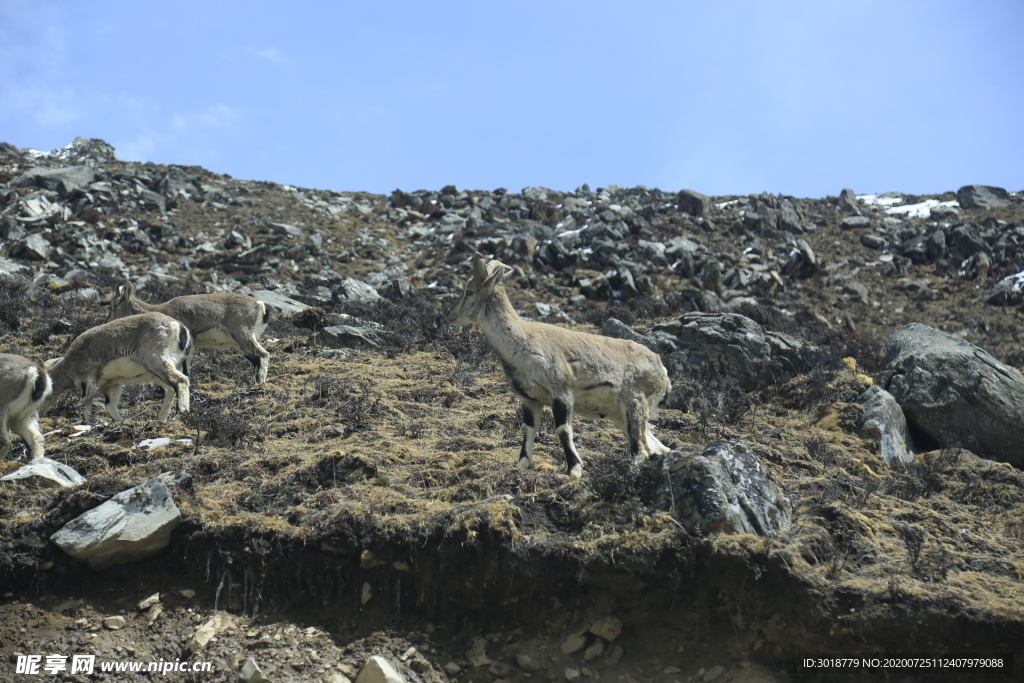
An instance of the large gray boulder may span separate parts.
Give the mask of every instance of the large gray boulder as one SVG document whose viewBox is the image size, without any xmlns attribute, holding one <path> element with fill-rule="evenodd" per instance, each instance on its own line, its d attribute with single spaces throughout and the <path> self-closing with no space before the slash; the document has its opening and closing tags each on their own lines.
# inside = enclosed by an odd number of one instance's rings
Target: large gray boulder
<svg viewBox="0 0 1024 683">
<path fill-rule="evenodd" d="M 120 493 L 101 505 L 75 518 L 50 537 L 55 544 L 71 556 L 99 570 L 119 564 L 145 559 L 157 553 L 169 544 L 171 531 L 179 524 L 181 515 L 166 485 L 158 478 L 153 478 L 143 484 Z"/>
<path fill-rule="evenodd" d="M 892 395 L 877 385 L 868 388 L 858 399 L 858 403 L 863 406 L 864 412 L 857 429 L 858 435 L 879 445 L 880 453 L 885 461 L 891 465 L 894 461 L 911 462 L 914 458 L 914 446 L 903 411 Z"/>
<path fill-rule="evenodd" d="M 16 470 L 0 478 L 0 481 L 20 484 L 32 488 L 68 488 L 85 483 L 86 479 L 74 469 L 64 464 L 45 457 L 40 457 L 32 460 Z"/>
<path fill-rule="evenodd" d="M 779 229 L 787 232 L 799 234 L 805 232 L 801 223 L 797 212 L 789 200 L 784 200 L 781 204 L 778 219 L 778 225 Z"/>
<path fill-rule="evenodd" d="M 57 192 L 61 197 L 65 197 L 76 189 L 84 189 L 96 179 L 96 170 L 89 166 L 82 165 L 48 169 L 44 168 L 36 168 L 28 170 L 17 179 L 16 184 L 20 187 L 30 187 L 34 186 Z"/>
<path fill-rule="evenodd" d="M 647 338 L 652 339 L 668 336 L 674 339 L 677 349 L 671 356 L 698 368 L 707 362 L 710 353 L 715 353 L 735 368 L 739 384 L 746 391 L 757 389 L 774 379 L 767 365 L 768 361 L 777 360 L 786 372 L 795 372 L 801 356 L 813 349 L 812 345 L 783 334 L 766 332 L 758 323 L 738 313 L 712 313 L 692 312 L 684 315 L 677 320 L 656 324 Z"/>
<path fill-rule="evenodd" d="M 1009 205 L 1011 201 L 1006 190 L 998 187 L 978 185 L 968 185 L 960 188 L 957 192 L 957 199 L 961 207 L 965 209 L 985 209 Z"/>
<path fill-rule="evenodd" d="M 703 216 L 709 213 L 711 208 L 711 201 L 710 197 L 695 191 L 684 189 L 679 192 L 677 198 L 677 206 L 679 211 L 685 213 L 695 216 Z"/>
<path fill-rule="evenodd" d="M 651 493 L 649 502 L 660 509 L 670 511 L 691 534 L 724 533 L 731 534 L 744 533 L 762 536 L 776 534 L 790 525 L 791 504 L 771 479 L 754 452 L 743 443 L 716 442 L 698 450 L 687 452 L 673 451 L 656 457 L 664 477 Z"/>
<path fill-rule="evenodd" d="M 1024 376 L 1017 370 L 1000 362 L 979 347 L 923 324 L 911 323 L 894 332 L 888 339 L 885 347 L 883 385 L 900 405 L 909 422 L 942 445 L 960 444 L 981 457 L 1008 462 L 1018 467 L 1024 467 Z"/>
<path fill-rule="evenodd" d="M 860 213 L 860 203 L 853 190 L 846 188 L 840 193 L 837 204 L 840 211 L 848 215 L 853 214 L 855 215 Z"/>
<path fill-rule="evenodd" d="M 700 367 L 707 362 L 709 353 L 718 354 L 737 370 L 738 381 L 746 391 L 759 387 L 759 370 L 771 356 L 771 348 L 760 325 L 743 315 L 732 313 L 703 313 L 695 312 L 687 314 L 676 320 L 658 324 L 653 327 L 654 332 L 665 332 L 678 339 L 679 349 L 672 355 L 694 366 Z"/>
</svg>

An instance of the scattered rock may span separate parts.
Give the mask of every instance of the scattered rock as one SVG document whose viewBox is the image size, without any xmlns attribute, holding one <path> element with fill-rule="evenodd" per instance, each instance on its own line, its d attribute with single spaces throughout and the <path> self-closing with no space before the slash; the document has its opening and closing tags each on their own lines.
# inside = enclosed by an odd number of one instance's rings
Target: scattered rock
<svg viewBox="0 0 1024 683">
<path fill-rule="evenodd" d="M 111 630 L 120 630 L 127 624 L 126 619 L 122 616 L 113 616 L 103 619 L 103 626 Z"/>
<path fill-rule="evenodd" d="M 217 613 L 201 627 L 196 632 L 190 640 L 187 647 L 192 654 L 196 654 L 204 650 L 212 638 L 229 626 L 233 623 L 233 619 L 227 613 Z"/>
<path fill-rule="evenodd" d="M 367 661 L 357 677 L 354 683 L 406 683 L 405 679 L 388 660 L 380 656 L 371 656 Z"/>
<path fill-rule="evenodd" d="M 239 673 L 239 680 L 245 683 L 265 683 L 267 680 L 262 671 L 253 658 L 250 657 L 245 660 Z"/>
<path fill-rule="evenodd" d="M 584 650 L 583 659 L 586 663 L 592 661 L 603 655 L 605 650 L 604 643 L 601 639 L 597 639 Z"/>
<path fill-rule="evenodd" d="M 703 676 L 702 680 L 706 683 L 711 683 L 711 682 L 719 679 L 725 672 L 725 668 L 719 665 L 716 665 L 706 672 Z"/>
<path fill-rule="evenodd" d="M 845 230 L 856 229 L 865 229 L 871 227 L 871 221 L 868 217 L 857 215 L 855 216 L 849 216 L 842 219 L 841 224 L 841 228 Z"/>
<path fill-rule="evenodd" d="M 560 650 L 563 655 L 571 655 L 584 649 L 586 645 L 587 639 L 584 633 L 576 633 L 569 636 L 560 646 Z"/>
<path fill-rule="evenodd" d="M 491 663 L 491 659 L 487 655 L 486 650 L 488 642 L 486 638 L 482 636 L 478 636 L 474 638 L 470 647 L 466 654 L 466 657 L 472 667 L 480 667 L 485 666 Z"/>
<path fill-rule="evenodd" d="M 153 594 L 139 602 L 137 605 L 137 609 L 142 610 L 147 610 L 160 601 L 160 592 Z"/>
<path fill-rule="evenodd" d="M 873 234 L 867 233 L 861 235 L 860 240 L 863 245 L 868 248 L 878 250 L 885 248 L 887 244 L 886 238 Z"/>
<path fill-rule="evenodd" d="M 537 672 L 542 670 L 541 666 L 530 654 L 521 653 L 516 655 L 516 661 L 518 666 L 525 671 L 532 672 Z"/>
<path fill-rule="evenodd" d="M 620 635 L 622 630 L 622 622 L 614 616 L 608 616 L 594 622 L 589 628 L 589 632 L 600 637 L 608 641 L 612 641 Z"/>
</svg>

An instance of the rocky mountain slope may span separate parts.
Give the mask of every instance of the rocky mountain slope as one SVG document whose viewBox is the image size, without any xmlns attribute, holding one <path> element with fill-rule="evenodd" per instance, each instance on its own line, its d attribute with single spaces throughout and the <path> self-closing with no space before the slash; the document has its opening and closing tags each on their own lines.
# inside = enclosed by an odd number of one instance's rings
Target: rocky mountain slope
<svg viewBox="0 0 1024 683">
<path fill-rule="evenodd" d="M 867 427 L 865 390 L 913 371 L 887 356 L 884 342 L 907 323 L 923 323 L 990 352 L 995 375 L 1021 366 L 1024 196 L 976 186 L 931 196 L 837 194 L 820 200 L 763 195 L 716 197 L 644 188 L 396 191 L 390 196 L 308 189 L 234 179 L 194 167 L 120 162 L 107 143 L 81 139 L 50 154 L 0 145 L 0 350 L 39 360 L 58 356 L 73 336 L 104 320 L 111 289 L 129 279 L 149 302 L 208 290 L 255 294 L 282 311 L 265 335 L 272 366 L 266 387 L 253 386 L 239 353 L 203 352 L 193 374 L 193 412 L 180 422 L 155 423 L 158 388 L 127 389 L 121 404 L 127 421 L 78 428 L 77 399 L 68 395 L 42 420 L 48 455 L 85 475 L 87 483 L 55 493 L 0 484 L 0 573 L 7 588 L 0 610 L 0 656 L 53 648 L 143 659 L 180 658 L 199 627 L 221 614 L 216 639 L 201 651 L 221 673 L 181 680 L 233 680 L 250 655 L 275 680 L 343 680 L 374 654 L 388 655 L 408 680 L 489 681 L 588 677 L 598 680 L 790 680 L 797 653 L 1024 653 L 1024 474 L 963 432 L 933 432 L 911 414 L 902 454 L 894 457 L 888 427 Z M 547 415 L 533 472 L 513 470 L 520 440 L 518 410 L 495 359 L 476 331 L 453 329 L 443 317 L 467 277 L 475 250 L 515 267 L 506 289 L 524 317 L 637 340 L 660 352 L 674 383 L 654 430 L 679 453 L 750 453 L 784 500 L 784 522 L 774 531 L 722 522 L 743 533 L 720 533 L 679 513 L 674 460 L 631 466 L 624 438 L 609 422 L 576 420 L 577 443 L 585 462 L 583 480 L 569 480 Z M 96 572 L 71 560 L 47 539 L 75 516 L 164 471 L 182 515 L 168 552 L 156 559 Z M 157 590 L 166 598 L 153 621 L 136 603 Z M 26 453 L 18 440 L 0 475 L 17 470 Z M 120 612 L 127 618 L 116 635 L 101 620 Z M 948 670 L 928 679 L 968 677 Z"/>
</svg>

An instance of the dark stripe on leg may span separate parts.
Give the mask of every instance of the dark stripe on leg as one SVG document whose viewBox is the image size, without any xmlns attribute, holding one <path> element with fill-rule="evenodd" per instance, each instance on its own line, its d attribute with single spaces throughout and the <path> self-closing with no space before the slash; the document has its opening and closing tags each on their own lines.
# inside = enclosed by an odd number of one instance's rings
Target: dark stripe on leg
<svg viewBox="0 0 1024 683">
<path fill-rule="evenodd" d="M 635 424 L 632 420 L 628 424 L 628 436 L 630 444 L 630 450 L 631 456 L 635 459 L 639 454 L 639 437 L 636 433 Z"/>
<path fill-rule="evenodd" d="M 522 417 L 524 425 L 532 428 L 536 428 L 536 417 L 527 405 L 524 402 L 522 405 Z"/>
<path fill-rule="evenodd" d="M 575 449 L 570 430 L 560 430 L 558 434 L 566 459 L 567 467 L 567 472 L 571 474 L 574 467 L 583 464 Z"/>
<path fill-rule="evenodd" d="M 575 448 L 572 438 L 572 434 L 570 410 L 568 404 L 559 399 L 554 399 L 552 403 L 552 408 L 556 429 L 565 455 L 567 466 L 567 472 L 571 474 L 574 467 L 581 465 L 581 460 Z"/>
<path fill-rule="evenodd" d="M 568 422 L 569 409 L 567 404 L 563 401 L 559 399 L 554 399 L 552 403 L 552 409 L 556 428 L 565 424 Z"/>
</svg>

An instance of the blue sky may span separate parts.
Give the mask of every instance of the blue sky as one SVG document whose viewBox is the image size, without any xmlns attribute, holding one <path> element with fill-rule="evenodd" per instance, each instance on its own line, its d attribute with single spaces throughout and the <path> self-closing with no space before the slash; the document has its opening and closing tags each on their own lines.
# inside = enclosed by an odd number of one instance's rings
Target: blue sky
<svg viewBox="0 0 1024 683">
<path fill-rule="evenodd" d="M 198 165 L 242 179 L 268 180 L 311 188 L 388 193 L 394 189 L 519 189 L 535 184 L 568 191 L 584 183 L 693 189 L 714 195 L 768 192 L 818 198 L 849 187 L 858 192 L 938 193 L 976 182 L 1024 190 L 1024 3 L 1017 0 L 965 2 L 601 2 L 435 2 L 419 1 L 247 3 L 222 0 L 151 2 L 0 0 L 0 140 L 44 150 L 63 146 L 79 135 L 105 139 L 127 160 Z"/>
</svg>

